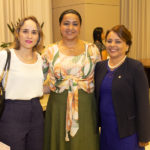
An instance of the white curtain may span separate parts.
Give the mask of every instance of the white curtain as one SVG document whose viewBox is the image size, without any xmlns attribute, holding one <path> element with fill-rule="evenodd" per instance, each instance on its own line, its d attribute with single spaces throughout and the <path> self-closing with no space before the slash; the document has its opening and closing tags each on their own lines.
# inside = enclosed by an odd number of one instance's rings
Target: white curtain
<svg viewBox="0 0 150 150">
<path fill-rule="evenodd" d="M 137 59 L 146 58 L 150 58 L 150 16 L 149 18 L 150 10 L 150 0 L 120 0 L 121 4 L 120 3 L 121 9 L 121 17 L 120 19 L 122 24 L 126 25 L 131 32 L 133 37 L 133 42 L 129 56 L 130 56 Z"/>
<path fill-rule="evenodd" d="M 12 42 L 13 40 L 13 36 L 9 30 L 7 26 L 7 24 L 10 24 L 11 22 L 15 24 L 18 20 L 20 17 L 20 19 L 26 16 L 32 15 L 36 17 L 40 23 L 44 22 L 43 31 L 45 36 L 44 41 L 45 46 L 53 41 L 52 36 L 52 4 L 51 0 L 0 0 L 0 12 L 1 10 L 0 17 L 0 44 L 3 42 Z"/>
</svg>

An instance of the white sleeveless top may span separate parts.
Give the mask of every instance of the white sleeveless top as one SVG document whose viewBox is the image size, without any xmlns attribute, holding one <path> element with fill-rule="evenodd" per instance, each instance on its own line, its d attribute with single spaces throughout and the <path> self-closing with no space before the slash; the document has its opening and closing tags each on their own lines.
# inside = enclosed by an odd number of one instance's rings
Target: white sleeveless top
<svg viewBox="0 0 150 150">
<path fill-rule="evenodd" d="M 10 49 L 11 53 L 11 57 L 10 68 L 8 76 L 7 84 L 6 89 L 6 99 L 17 100 L 29 100 L 32 98 L 37 97 L 41 97 L 43 94 L 43 83 L 44 79 L 42 69 L 42 61 L 41 57 L 37 52 L 38 59 L 36 63 L 32 64 L 27 64 L 22 62 L 16 55 L 14 51 L 14 49 Z M 6 51 L 2 50 L 1 52 L 0 50 L 0 76 L 1 74 L 5 64 L 7 55 Z"/>
</svg>

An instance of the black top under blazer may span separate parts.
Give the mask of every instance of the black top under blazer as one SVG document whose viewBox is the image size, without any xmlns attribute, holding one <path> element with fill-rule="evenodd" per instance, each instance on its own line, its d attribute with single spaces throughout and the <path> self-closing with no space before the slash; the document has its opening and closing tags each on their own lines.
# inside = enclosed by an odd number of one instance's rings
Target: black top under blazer
<svg viewBox="0 0 150 150">
<path fill-rule="evenodd" d="M 112 83 L 112 98 L 117 121 L 120 138 L 126 137 L 136 133 L 140 142 L 148 142 L 150 139 L 150 112 L 149 91 L 149 87 L 147 78 L 143 67 L 141 63 L 138 61 L 127 57 L 124 63 L 115 71 L 114 76 Z M 104 61 L 98 62 L 95 68 L 95 93 L 96 99 L 98 103 L 98 108 L 99 106 L 100 94 L 100 87 L 103 80 L 107 72 L 107 66 L 108 60 Z M 100 121 L 100 116 L 99 119 Z"/>
</svg>

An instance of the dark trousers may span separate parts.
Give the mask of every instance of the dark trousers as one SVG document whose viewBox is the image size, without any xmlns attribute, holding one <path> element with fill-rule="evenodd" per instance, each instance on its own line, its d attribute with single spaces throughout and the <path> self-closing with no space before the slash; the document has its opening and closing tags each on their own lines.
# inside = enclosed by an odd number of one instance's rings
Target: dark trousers
<svg viewBox="0 0 150 150">
<path fill-rule="evenodd" d="M 6 100 L 5 104 L 5 108 L 2 116 L 0 119 L 0 141 L 10 146 L 12 150 L 42 150 L 43 146 L 43 139 L 44 121 L 42 108 L 39 101 L 39 98 L 34 98 L 30 100 Z"/>
</svg>

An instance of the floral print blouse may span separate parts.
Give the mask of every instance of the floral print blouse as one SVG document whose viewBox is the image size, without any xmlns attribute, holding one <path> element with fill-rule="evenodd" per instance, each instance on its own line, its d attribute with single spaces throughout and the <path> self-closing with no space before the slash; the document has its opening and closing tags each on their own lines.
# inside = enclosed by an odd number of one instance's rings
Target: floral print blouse
<svg viewBox="0 0 150 150">
<path fill-rule="evenodd" d="M 94 90 L 94 81 L 93 83 L 94 75 L 94 70 L 96 62 L 101 61 L 100 54 L 98 49 L 95 44 L 84 42 L 85 44 L 85 52 L 77 56 L 69 56 L 65 55 L 59 51 L 58 43 L 50 45 L 45 51 L 45 52 L 42 57 L 43 57 L 44 62 L 43 66 L 43 70 L 45 77 L 49 74 L 49 81 L 48 83 L 51 91 L 58 93 L 60 93 L 64 91 L 64 90 L 68 90 L 67 104 L 66 117 L 66 136 L 65 141 L 69 141 L 68 133 L 70 130 L 70 134 L 72 137 L 75 135 L 79 128 L 78 119 L 78 89 L 81 89 L 88 93 L 92 93 Z"/>
</svg>

